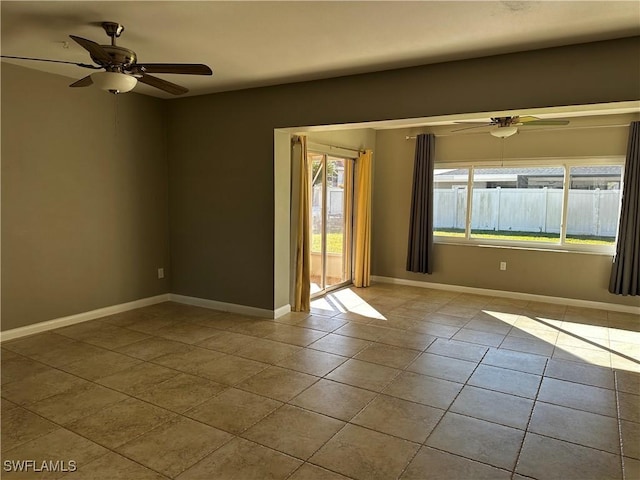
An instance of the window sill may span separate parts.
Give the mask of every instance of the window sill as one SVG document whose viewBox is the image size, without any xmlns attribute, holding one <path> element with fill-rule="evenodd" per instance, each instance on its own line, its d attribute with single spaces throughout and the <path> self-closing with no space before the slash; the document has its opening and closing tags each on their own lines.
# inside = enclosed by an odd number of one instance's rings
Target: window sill
<svg viewBox="0 0 640 480">
<path fill-rule="evenodd" d="M 596 255 L 612 257 L 615 255 L 615 251 L 610 247 L 606 247 L 602 248 L 585 246 L 584 247 L 570 248 L 554 244 L 548 245 L 538 243 L 529 245 L 508 243 L 502 244 L 481 242 L 483 241 L 448 239 L 441 237 L 434 237 L 435 244 L 471 247 L 490 248 L 516 250 L 521 250 L 545 252 L 563 253 Z"/>
</svg>

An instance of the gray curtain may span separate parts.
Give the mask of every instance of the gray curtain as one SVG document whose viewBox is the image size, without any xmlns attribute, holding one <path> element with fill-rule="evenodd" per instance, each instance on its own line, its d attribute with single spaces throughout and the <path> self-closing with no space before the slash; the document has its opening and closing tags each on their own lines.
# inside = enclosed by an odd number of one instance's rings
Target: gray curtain
<svg viewBox="0 0 640 480">
<path fill-rule="evenodd" d="M 410 219 L 407 262 L 407 271 L 431 274 L 433 261 L 433 183 L 435 136 L 431 134 L 417 135 L 416 142 Z"/>
<path fill-rule="evenodd" d="M 640 295 L 640 122 L 631 122 L 625 167 L 617 248 L 610 279 L 609 289 L 611 293 L 623 295 Z"/>
</svg>

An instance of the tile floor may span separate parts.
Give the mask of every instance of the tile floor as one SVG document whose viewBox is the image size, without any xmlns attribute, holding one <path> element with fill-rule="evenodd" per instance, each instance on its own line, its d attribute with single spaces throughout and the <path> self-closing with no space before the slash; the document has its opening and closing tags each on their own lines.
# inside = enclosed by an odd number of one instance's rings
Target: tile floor
<svg viewBox="0 0 640 480">
<path fill-rule="evenodd" d="M 313 302 L 312 314 L 292 313 L 275 321 L 220 312 L 172 303 L 160 304 L 2 343 L 2 478 L 155 479 L 406 479 L 639 479 L 640 467 L 640 318 L 627 314 L 391 285 L 376 285 L 367 289 L 345 289 Z M 78 471 L 9 472 L 7 466 L 18 460 L 53 461 L 74 461 Z"/>
</svg>

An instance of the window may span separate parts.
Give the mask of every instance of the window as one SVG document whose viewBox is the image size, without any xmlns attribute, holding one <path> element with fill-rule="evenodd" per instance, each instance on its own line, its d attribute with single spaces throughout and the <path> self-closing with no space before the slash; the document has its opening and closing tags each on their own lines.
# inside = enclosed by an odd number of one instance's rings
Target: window
<svg viewBox="0 0 640 480">
<path fill-rule="evenodd" d="M 551 247 L 560 245 L 567 249 L 584 250 L 611 251 L 615 243 L 619 214 L 622 177 L 621 161 L 617 164 L 552 164 L 540 166 L 509 166 L 491 167 L 484 165 L 471 165 L 453 169 L 438 168 L 434 172 L 434 234 L 439 241 L 458 241 L 489 244 Z"/>
</svg>

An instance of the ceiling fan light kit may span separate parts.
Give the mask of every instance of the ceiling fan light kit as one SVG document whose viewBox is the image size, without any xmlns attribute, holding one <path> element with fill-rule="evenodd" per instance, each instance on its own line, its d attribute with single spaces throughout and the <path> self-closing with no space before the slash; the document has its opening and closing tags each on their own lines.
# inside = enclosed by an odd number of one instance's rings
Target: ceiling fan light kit
<svg viewBox="0 0 640 480">
<path fill-rule="evenodd" d="M 497 126 L 490 130 L 490 134 L 495 137 L 500 138 L 506 138 L 512 136 L 518 132 L 518 128 L 514 126 Z"/>
<path fill-rule="evenodd" d="M 117 72 L 98 72 L 91 74 L 91 81 L 100 89 L 116 94 L 130 92 L 137 84 L 137 79 L 133 76 Z"/>
<path fill-rule="evenodd" d="M 73 64 L 85 68 L 104 71 L 93 73 L 71 84 L 70 87 L 87 87 L 94 84 L 99 88 L 114 94 L 130 92 L 140 82 L 174 95 L 180 95 L 188 92 L 187 88 L 151 75 L 149 73 L 172 74 L 205 75 L 213 75 L 211 68 L 203 64 L 145 63 L 137 63 L 137 56 L 134 51 L 116 45 L 116 38 L 119 38 L 124 30 L 123 26 L 115 22 L 103 22 L 102 27 L 111 40 L 111 45 L 101 45 L 85 38 L 69 35 L 73 40 L 88 52 L 93 62 L 98 65 L 56 60 L 2 55 L 3 58 Z"/>
</svg>

